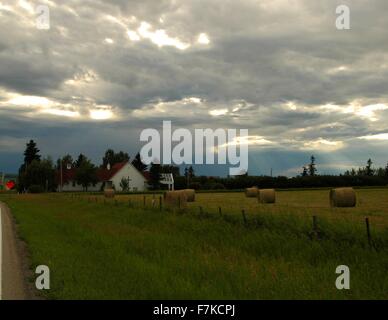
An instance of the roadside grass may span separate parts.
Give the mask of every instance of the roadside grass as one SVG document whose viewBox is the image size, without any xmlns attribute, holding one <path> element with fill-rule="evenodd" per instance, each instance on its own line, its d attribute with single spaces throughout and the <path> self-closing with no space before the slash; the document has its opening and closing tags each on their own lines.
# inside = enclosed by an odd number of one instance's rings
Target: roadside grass
<svg viewBox="0 0 388 320">
<path fill-rule="evenodd" d="M 218 194 L 200 194 L 186 213 L 161 211 L 149 208 L 152 195 L 145 199 L 147 208 L 143 208 L 143 195 L 118 196 L 116 200 L 103 203 L 102 197 L 96 196 L 75 198 L 70 195 L 51 194 L 39 195 L 1 195 L 0 199 L 9 205 L 17 221 L 21 237 L 27 242 L 32 258 L 32 269 L 41 264 L 49 266 L 51 273 L 51 289 L 44 293 L 48 299 L 388 299 L 388 230 L 385 222 L 387 207 L 381 207 L 387 200 L 387 195 L 362 190 L 360 209 L 331 211 L 324 203 L 326 195 L 303 190 L 297 199 L 279 193 L 279 204 L 274 206 L 260 206 L 252 199 L 243 198 L 240 194 L 229 194 L 219 198 Z M 348 265 L 351 273 L 351 290 L 337 290 L 335 286 L 336 277 L 335 270 L 338 265 Z M 372 237 L 376 248 L 370 248 L 367 241 L 363 216 L 363 207 L 367 214 L 376 213 L 372 220 Z M 311 215 L 314 211 L 319 216 L 318 223 L 320 238 L 311 237 Z M 243 206 L 247 212 L 247 226 L 243 221 L 240 213 Z M 309 209 L 305 202 L 300 201 L 306 197 L 313 207 Z M 197 206 L 203 206 L 205 213 L 199 214 Z M 221 217 L 217 210 L 219 205 L 224 208 Z M 129 198 L 132 202 L 133 208 L 129 208 Z"/>
</svg>

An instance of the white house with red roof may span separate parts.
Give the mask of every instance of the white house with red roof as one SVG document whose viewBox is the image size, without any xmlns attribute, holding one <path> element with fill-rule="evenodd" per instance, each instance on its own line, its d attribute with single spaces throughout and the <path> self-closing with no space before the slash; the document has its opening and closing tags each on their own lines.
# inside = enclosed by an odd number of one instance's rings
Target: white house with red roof
<svg viewBox="0 0 388 320">
<path fill-rule="evenodd" d="M 146 176 L 147 173 L 142 173 L 135 168 L 130 162 L 121 162 L 105 168 L 98 168 L 97 173 L 98 183 L 88 187 L 88 191 L 94 192 L 95 191 L 102 191 L 103 187 L 109 183 L 113 186 L 116 191 L 122 191 L 120 184 L 123 178 L 128 181 L 129 191 L 145 191 L 148 186 L 148 182 Z M 68 169 L 63 167 L 62 171 L 62 175 L 59 171 L 58 184 L 58 191 L 71 192 L 75 192 L 84 191 L 82 185 L 77 184 L 75 180 L 76 172 L 75 168 Z"/>
</svg>

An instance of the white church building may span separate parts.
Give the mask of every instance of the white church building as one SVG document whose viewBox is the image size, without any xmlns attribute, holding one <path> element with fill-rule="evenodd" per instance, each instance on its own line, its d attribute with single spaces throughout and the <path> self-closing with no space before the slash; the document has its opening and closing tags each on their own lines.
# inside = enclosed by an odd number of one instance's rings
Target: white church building
<svg viewBox="0 0 388 320">
<path fill-rule="evenodd" d="M 92 185 L 88 187 L 88 191 L 95 192 L 102 191 L 102 188 L 109 183 L 117 191 L 122 191 L 120 184 L 123 178 L 128 181 L 129 191 L 143 191 L 147 190 L 148 182 L 146 175 L 149 172 L 142 173 L 135 168 L 130 162 L 121 162 L 105 168 L 99 168 L 97 171 L 97 175 L 98 181 L 96 185 Z M 71 192 L 85 191 L 82 185 L 77 184 L 75 180 L 76 172 L 76 168 L 63 168 L 61 172 L 58 173 L 58 191 Z"/>
</svg>

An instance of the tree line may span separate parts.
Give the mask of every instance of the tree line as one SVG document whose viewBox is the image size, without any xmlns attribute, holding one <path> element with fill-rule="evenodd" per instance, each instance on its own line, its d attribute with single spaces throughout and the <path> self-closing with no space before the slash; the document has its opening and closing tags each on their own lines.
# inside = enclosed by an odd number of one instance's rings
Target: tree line
<svg viewBox="0 0 388 320">
<path fill-rule="evenodd" d="M 262 188 L 299 188 L 353 186 L 384 186 L 388 184 L 388 165 L 384 168 L 374 168 L 372 160 L 368 159 L 364 167 L 350 169 L 339 175 L 319 175 L 315 156 L 311 155 L 309 164 L 303 166 L 300 174 L 294 177 L 276 176 L 251 176 L 247 174 L 233 177 L 219 177 L 197 176 L 192 166 L 185 167 L 181 176 L 179 167 L 172 165 L 163 165 L 156 163 L 152 163 L 148 166 L 143 163 L 138 152 L 131 162 L 138 171 L 143 172 L 148 171 L 150 189 L 157 190 L 162 188 L 160 182 L 162 173 L 173 173 L 176 189 L 190 188 L 200 190 L 241 189 L 254 186 Z M 112 167 L 118 163 L 131 161 L 129 154 L 122 151 L 116 152 L 112 149 L 108 149 L 102 158 L 101 164 L 97 166 L 85 155 L 81 153 L 75 160 L 68 154 L 60 158 L 54 163 L 51 157 L 42 157 L 35 141 L 31 140 L 26 145 L 23 163 L 19 169 L 16 189 L 20 192 L 53 192 L 57 190 L 61 180 L 59 175 L 61 171 L 65 175 L 66 170 L 72 169 L 75 173 L 74 178 L 76 183 L 80 185 L 87 191 L 90 186 L 94 185 L 98 182 L 97 169 Z M 123 179 L 120 184 L 121 191 L 128 191 L 128 182 Z"/>
<path fill-rule="evenodd" d="M 34 140 L 30 140 L 26 145 L 24 153 L 24 160 L 19 169 L 16 188 L 20 192 L 29 192 L 33 193 L 48 192 L 55 192 L 61 184 L 61 176 L 64 177 L 67 170 L 74 170 L 75 174 L 74 178 L 74 182 L 82 186 L 86 192 L 90 186 L 95 186 L 98 181 L 97 172 L 99 168 L 110 168 L 119 163 L 131 161 L 129 154 L 123 151 L 116 152 L 112 149 L 106 150 L 100 165 L 96 166 L 87 156 L 82 153 L 75 159 L 69 154 L 60 158 L 54 163 L 51 157 L 42 158 L 39 148 Z M 160 189 L 161 173 L 171 173 L 176 177 L 180 176 L 179 167 L 171 165 L 162 165 L 155 163 L 151 163 L 149 167 L 143 163 L 141 159 L 140 153 L 137 153 L 131 162 L 134 167 L 142 173 L 149 170 L 149 184 L 151 189 Z M 128 180 L 122 179 L 120 185 L 121 191 L 127 191 L 129 188 Z M 193 175 L 193 170 L 190 166 L 190 174 Z"/>
<path fill-rule="evenodd" d="M 54 162 L 50 156 L 42 158 L 39 148 L 34 140 L 30 140 L 26 145 L 24 153 L 24 160 L 19 169 L 17 181 L 17 190 L 20 192 L 30 192 L 34 193 L 43 192 L 53 192 L 57 190 L 61 182 L 61 171 L 63 176 L 66 175 L 66 170 L 74 170 L 75 174 L 75 182 L 83 187 L 87 191 L 88 187 L 94 185 L 98 182 L 97 171 L 100 168 L 105 168 L 112 167 L 117 163 L 130 161 L 130 157 L 128 153 L 122 151 L 116 152 L 112 149 L 108 149 L 103 156 L 101 164 L 97 166 L 85 155 L 81 153 L 75 160 L 69 153 Z M 146 171 L 148 167 L 141 162 L 140 154 L 138 152 L 131 163 L 141 172 Z"/>
<path fill-rule="evenodd" d="M 199 190 L 217 190 L 226 189 L 231 190 L 242 189 L 254 186 L 261 188 L 309 188 L 332 187 L 340 187 L 353 186 L 357 187 L 368 186 L 386 186 L 388 183 L 388 164 L 384 167 L 373 168 L 373 163 L 371 159 L 368 159 L 365 166 L 348 170 L 341 174 L 335 175 L 319 174 L 315 156 L 311 155 L 309 164 L 303 166 L 300 174 L 294 177 L 279 176 L 275 177 L 269 176 L 250 176 L 247 174 L 234 177 L 219 177 L 195 176 L 193 173 L 188 180 L 186 172 L 184 177 L 175 177 L 175 186 L 177 189 L 188 188 Z"/>
</svg>

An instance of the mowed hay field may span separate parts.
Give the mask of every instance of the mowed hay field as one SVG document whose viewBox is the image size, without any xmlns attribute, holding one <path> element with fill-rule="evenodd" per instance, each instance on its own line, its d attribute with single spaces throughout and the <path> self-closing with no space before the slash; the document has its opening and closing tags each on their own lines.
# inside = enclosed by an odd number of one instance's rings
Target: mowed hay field
<svg viewBox="0 0 388 320">
<path fill-rule="evenodd" d="M 51 290 L 44 293 L 47 298 L 56 299 L 388 299 L 388 189 L 365 189 L 357 191 L 359 206 L 355 208 L 333 209 L 329 207 L 328 190 L 294 191 L 278 192 L 276 205 L 261 205 L 253 198 L 245 198 L 244 193 L 202 193 L 196 195 L 196 202 L 189 204 L 185 212 L 159 210 L 159 195 L 155 195 L 154 208 L 152 208 L 152 195 L 147 194 L 144 208 L 144 195 L 120 195 L 106 201 L 99 195 L 46 194 L 42 195 L 0 195 L 0 199 L 9 205 L 17 221 L 20 235 L 27 242 L 31 255 L 32 268 L 41 264 L 49 265 L 51 272 Z M 345 264 L 350 267 L 350 290 L 336 290 L 336 267 Z M 364 216 L 370 217 L 372 245 L 367 244 Z M 312 233 L 312 214 L 318 217 L 318 235 Z M 242 219 L 241 209 L 246 212 L 246 220 Z"/>
<path fill-rule="evenodd" d="M 247 216 L 264 215 L 288 216 L 291 215 L 310 219 L 313 215 L 327 219 L 351 220 L 364 224 L 365 222 L 364 218 L 369 217 L 377 227 L 388 227 L 388 189 L 356 189 L 357 201 L 357 206 L 354 208 L 330 208 L 329 196 L 330 190 L 323 189 L 319 190 L 308 190 L 276 191 L 276 204 L 260 204 L 256 198 L 247 198 L 243 192 L 196 193 L 195 202 L 187 203 L 188 211 L 195 213 L 201 211 L 212 214 L 218 214 L 220 209 L 223 214 L 234 215 L 241 215 L 241 211 L 244 210 Z M 130 201 L 135 207 L 140 207 L 144 206 L 144 195 L 140 194 L 128 195 L 119 195 L 114 198 L 120 203 L 126 204 Z M 146 207 L 152 208 L 153 206 L 158 209 L 160 194 L 146 194 L 145 199 Z M 90 195 L 89 198 L 94 200 L 97 196 L 98 201 L 103 201 L 101 196 Z"/>
</svg>

